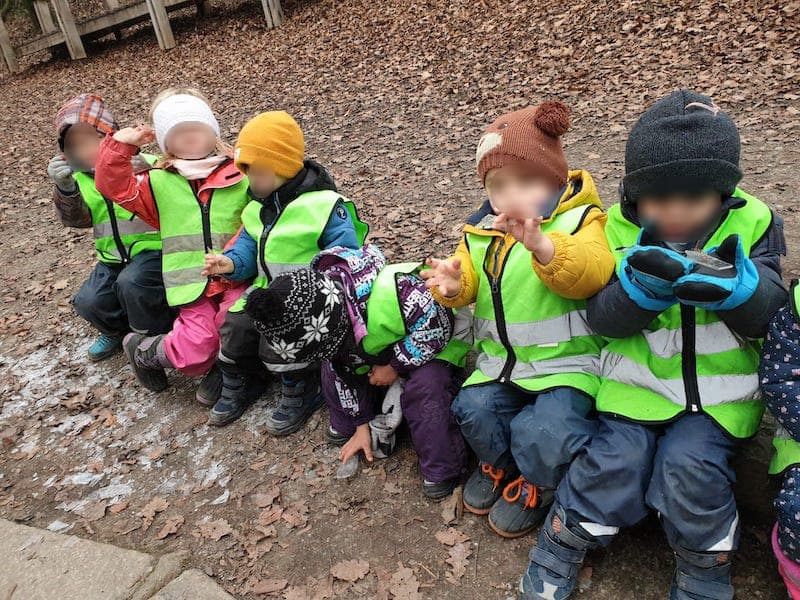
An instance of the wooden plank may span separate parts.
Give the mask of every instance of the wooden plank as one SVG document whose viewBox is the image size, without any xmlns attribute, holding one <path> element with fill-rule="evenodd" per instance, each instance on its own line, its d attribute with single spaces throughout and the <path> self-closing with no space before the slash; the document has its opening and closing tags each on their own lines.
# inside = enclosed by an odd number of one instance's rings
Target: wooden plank
<svg viewBox="0 0 800 600">
<path fill-rule="evenodd" d="M 268 28 L 276 28 L 281 26 L 283 21 L 283 13 L 280 0 L 261 0 Z"/>
<path fill-rule="evenodd" d="M 120 7 L 119 6 L 119 0 L 105 0 L 105 3 L 110 10 L 115 10 Z"/>
<path fill-rule="evenodd" d="M 146 0 L 147 6 L 159 45 L 164 50 L 174 48 L 176 44 L 174 38 L 169 21 L 168 15 L 163 0 Z"/>
<path fill-rule="evenodd" d="M 17 61 L 15 52 L 10 40 L 7 29 L 2 19 L 0 17 L 0 49 L 2 52 L 8 70 L 12 73 L 19 71 L 19 66 Z"/>
<path fill-rule="evenodd" d="M 74 19 L 69 7 L 67 0 L 51 0 L 52 5 L 60 28 L 64 36 L 68 51 L 72 59 L 77 59 L 86 58 L 86 53 L 75 23 Z"/>
<path fill-rule="evenodd" d="M 58 28 L 53 20 L 49 5 L 46 0 L 34 0 L 33 5 L 34 11 L 41 30 L 43 34 L 51 33 L 58 30 Z"/>
</svg>

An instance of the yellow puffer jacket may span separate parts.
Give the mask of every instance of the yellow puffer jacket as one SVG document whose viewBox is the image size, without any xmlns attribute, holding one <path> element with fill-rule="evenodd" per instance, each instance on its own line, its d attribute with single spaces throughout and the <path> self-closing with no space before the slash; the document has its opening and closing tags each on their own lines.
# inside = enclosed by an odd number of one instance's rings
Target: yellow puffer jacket
<svg viewBox="0 0 800 600">
<path fill-rule="evenodd" d="M 574 233 L 552 232 L 547 234 L 554 243 L 555 254 L 550 264 L 542 265 L 532 256 L 533 269 L 544 284 L 556 294 L 569 299 L 586 299 L 598 293 L 608 282 L 615 268 L 614 258 L 609 248 L 604 231 L 606 220 L 595 184 L 589 173 L 583 170 L 570 171 L 567 186 L 553 215 L 559 214 L 575 207 L 585 205 L 594 205 L 598 209 L 589 211 L 580 228 Z M 453 258 L 461 258 L 462 284 L 460 292 L 456 296 L 443 297 L 436 288 L 432 290 L 435 300 L 445 306 L 457 308 L 468 305 L 476 300 L 478 288 L 478 277 L 473 267 L 465 237 L 462 237 Z M 466 225 L 463 230 L 465 234 L 486 235 L 501 238 L 504 234 L 506 241 L 496 263 L 490 266 L 492 271 L 498 273 L 502 270 L 505 260 L 514 240 L 511 235 Z"/>
</svg>

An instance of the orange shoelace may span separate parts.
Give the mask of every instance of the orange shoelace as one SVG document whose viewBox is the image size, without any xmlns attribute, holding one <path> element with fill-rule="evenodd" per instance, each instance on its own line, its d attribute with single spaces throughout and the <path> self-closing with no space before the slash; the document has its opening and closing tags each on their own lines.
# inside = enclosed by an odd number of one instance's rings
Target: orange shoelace
<svg viewBox="0 0 800 600">
<path fill-rule="evenodd" d="M 482 472 L 489 476 L 494 482 L 494 489 L 497 489 L 500 485 L 506 474 L 503 469 L 495 469 L 492 465 L 484 462 L 481 466 Z"/>
<path fill-rule="evenodd" d="M 512 503 L 516 502 L 525 490 L 526 494 L 524 505 L 524 509 L 533 509 L 538 503 L 539 492 L 538 488 L 524 479 L 524 477 L 520 477 L 513 481 L 506 486 L 503 492 L 503 497 L 507 502 Z"/>
</svg>

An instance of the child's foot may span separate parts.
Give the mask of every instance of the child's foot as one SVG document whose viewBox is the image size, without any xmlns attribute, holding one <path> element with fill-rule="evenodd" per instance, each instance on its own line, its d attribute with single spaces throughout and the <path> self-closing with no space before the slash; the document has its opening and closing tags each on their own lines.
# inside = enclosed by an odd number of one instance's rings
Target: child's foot
<svg viewBox="0 0 800 600">
<path fill-rule="evenodd" d="M 215 364 L 202 378 L 196 393 L 196 401 L 203 406 L 210 407 L 214 406 L 221 396 L 222 388 L 222 374 L 220 368 Z"/>
<path fill-rule="evenodd" d="M 465 509 L 475 514 L 482 515 L 488 514 L 491 508 L 500 497 L 505 484 L 509 477 L 508 469 L 500 469 L 482 461 L 468 480 L 464 489 L 463 500 Z"/>
<path fill-rule="evenodd" d="M 123 348 L 135 375 L 140 384 L 149 390 L 156 392 L 163 391 L 168 385 L 167 377 L 164 366 L 169 362 L 163 350 L 163 343 L 164 335 L 152 336 L 136 333 L 130 333 L 123 339 Z"/>
<path fill-rule="evenodd" d="M 89 359 L 94 362 L 102 361 L 112 356 L 121 350 L 123 337 L 118 335 L 113 335 L 101 334 L 96 339 L 87 352 Z"/>
<path fill-rule="evenodd" d="M 729 552 L 694 552 L 681 547 L 673 547 L 677 564 L 670 591 L 669 600 L 734 600 L 734 589 L 731 583 L 731 564 Z"/>
<path fill-rule="evenodd" d="M 233 373 L 222 371 L 222 389 L 219 399 L 209 412 L 209 425 L 222 426 L 237 420 L 246 410 L 252 404 L 261 397 L 266 390 L 266 382 L 258 376 Z"/>
<path fill-rule="evenodd" d="M 306 421 L 323 403 L 323 399 L 320 388 L 318 376 L 307 375 L 302 378 L 293 379 L 286 376 L 282 377 L 282 392 L 277 407 L 269 411 L 265 427 L 270 434 L 278 436 L 291 434 L 301 428 Z"/>
<path fill-rule="evenodd" d="M 326 440 L 329 443 L 334 446 L 341 447 L 350 439 L 350 435 L 343 434 L 339 432 L 330 425 L 324 432 L 324 436 Z"/>
<path fill-rule="evenodd" d="M 460 476 L 439 482 L 431 482 L 427 480 L 424 480 L 422 486 L 423 493 L 429 500 L 440 500 L 451 495 L 461 482 Z"/>
<path fill-rule="evenodd" d="M 489 526 L 501 536 L 507 538 L 515 538 L 523 536 L 533 530 L 547 515 L 553 496 L 552 490 L 545 490 L 547 498 L 543 497 L 540 489 L 526 481 L 522 476 L 505 486 L 501 498 L 491 507 L 488 518 Z"/>
</svg>

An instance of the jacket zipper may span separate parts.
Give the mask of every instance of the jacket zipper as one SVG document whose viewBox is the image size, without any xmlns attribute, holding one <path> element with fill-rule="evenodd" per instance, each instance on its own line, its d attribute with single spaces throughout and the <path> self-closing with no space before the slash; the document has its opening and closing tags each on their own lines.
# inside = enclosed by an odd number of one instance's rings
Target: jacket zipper
<svg viewBox="0 0 800 600">
<path fill-rule="evenodd" d="M 201 210 L 202 224 L 204 243 L 206 252 L 213 250 L 213 242 L 211 234 L 210 213 L 210 206 L 213 195 L 213 191 L 209 198 L 208 202 L 204 203 L 200 200 L 199 196 L 195 194 L 196 198 Z"/>
<path fill-rule="evenodd" d="M 277 193 L 273 193 L 272 199 L 275 207 L 276 215 L 272 222 L 268 226 L 264 221 L 264 217 L 263 213 L 266 207 L 262 206 L 260 217 L 263 225 L 262 231 L 259 242 L 258 254 L 257 258 L 261 265 L 262 269 L 266 276 L 269 282 L 272 278 L 265 259 L 265 248 L 268 236 L 281 214 L 280 208 L 280 204 L 277 197 Z"/>
<path fill-rule="evenodd" d="M 686 398 L 686 410 L 695 413 L 701 412 L 702 408 L 697 377 L 696 336 L 696 312 L 694 307 L 682 304 L 680 305 L 681 316 L 682 350 L 682 373 Z"/>
<path fill-rule="evenodd" d="M 114 205 L 109 199 L 104 198 L 109 216 L 114 242 L 120 255 L 122 264 L 126 265 L 130 262 L 130 258 L 127 249 L 124 245 L 120 237 L 118 224 L 114 210 Z"/>
<path fill-rule="evenodd" d="M 500 340 L 506 351 L 507 357 L 506 362 L 498 378 L 499 383 L 504 383 L 508 381 L 511 373 L 516 362 L 516 357 L 508 337 L 502 300 L 502 296 L 500 286 L 500 281 L 503 269 L 497 270 L 497 266 L 500 254 L 505 242 L 504 238 L 499 238 L 494 254 L 494 270 L 496 275 L 487 271 L 487 276 L 489 277 L 493 306 L 496 318 L 498 333 Z"/>
</svg>

